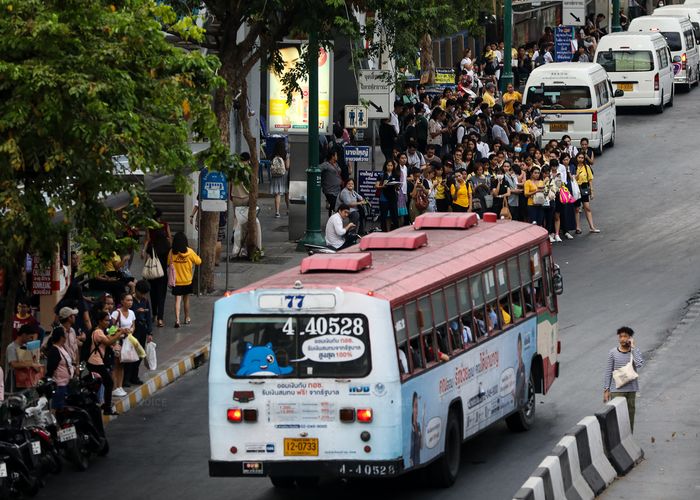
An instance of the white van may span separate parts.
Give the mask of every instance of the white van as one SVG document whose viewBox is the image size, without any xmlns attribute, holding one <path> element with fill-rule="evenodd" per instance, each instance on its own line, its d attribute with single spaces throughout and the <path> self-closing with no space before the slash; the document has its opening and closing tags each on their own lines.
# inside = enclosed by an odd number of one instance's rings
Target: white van
<svg viewBox="0 0 700 500">
<path fill-rule="evenodd" d="M 665 105 L 673 106 L 673 74 L 670 50 L 665 39 L 660 33 L 642 32 L 617 32 L 601 37 L 597 48 L 594 60 L 605 69 L 614 87 L 625 92 L 624 96 L 616 99 L 616 106 L 654 106 L 657 112 L 662 113 Z"/>
<path fill-rule="evenodd" d="M 691 6 L 687 5 L 671 5 L 655 8 L 652 14 L 654 16 L 662 16 L 687 17 L 693 26 L 696 42 L 696 43 L 700 43 L 700 3 Z"/>
<path fill-rule="evenodd" d="M 522 103 L 531 105 L 538 102 L 542 103 L 541 110 L 543 117 L 543 134 L 541 138 L 543 143 L 552 139 L 561 140 L 564 135 L 569 135 L 574 143 L 580 144 L 581 138 L 588 138 L 590 146 L 600 155 L 605 144 L 614 146 L 616 129 L 616 116 L 615 97 L 624 96 L 624 91 L 618 89 L 614 92 L 605 70 L 598 63 L 582 63 L 565 62 L 545 64 L 534 69 L 528 78 Z"/>
<path fill-rule="evenodd" d="M 659 16 L 642 16 L 632 20 L 629 27 L 628 32 L 659 32 L 665 37 L 671 51 L 675 85 L 686 85 L 688 90 L 700 80 L 700 60 L 692 24 L 687 18 Z"/>
</svg>

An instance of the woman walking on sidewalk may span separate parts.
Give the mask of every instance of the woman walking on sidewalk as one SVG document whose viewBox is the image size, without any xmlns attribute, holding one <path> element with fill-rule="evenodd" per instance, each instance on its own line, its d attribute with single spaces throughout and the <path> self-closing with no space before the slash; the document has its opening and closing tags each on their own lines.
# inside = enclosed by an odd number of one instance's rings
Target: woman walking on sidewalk
<svg viewBox="0 0 700 500">
<path fill-rule="evenodd" d="M 170 250 L 172 237 L 168 223 L 162 219 L 162 211 L 158 208 L 155 209 L 155 220 L 161 226 L 157 228 L 149 228 L 146 233 L 146 237 L 141 255 L 144 260 L 154 253 L 159 260 L 164 271 L 167 269 L 167 264 L 168 254 Z M 158 327 L 164 327 L 164 309 L 167 290 L 167 275 L 165 272 L 162 277 L 149 280 L 153 319 L 157 321 Z"/>
<path fill-rule="evenodd" d="M 180 328 L 180 306 L 184 301 L 185 324 L 191 323 L 190 312 L 190 296 L 193 292 L 192 282 L 193 278 L 193 266 L 201 264 L 202 260 L 188 245 L 186 234 L 179 232 L 174 235 L 172 248 L 168 257 L 168 262 L 173 265 L 175 272 L 175 285 L 172 290 L 172 293 L 175 298 L 175 328 Z"/>
</svg>

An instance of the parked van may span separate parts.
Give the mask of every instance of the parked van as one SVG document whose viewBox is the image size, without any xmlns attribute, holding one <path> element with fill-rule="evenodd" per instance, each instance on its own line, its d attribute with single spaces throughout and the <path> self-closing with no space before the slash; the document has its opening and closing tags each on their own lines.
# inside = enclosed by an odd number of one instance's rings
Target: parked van
<svg viewBox="0 0 700 500">
<path fill-rule="evenodd" d="M 673 86 L 673 71 L 671 61 L 671 54 L 665 39 L 660 33 L 642 32 L 619 32 L 606 35 L 599 40 L 594 60 L 605 69 L 615 89 L 619 89 L 625 92 L 623 96 L 616 99 L 616 106 L 654 106 L 657 112 L 662 113 L 665 105 L 672 106 L 674 97 Z"/>
<path fill-rule="evenodd" d="M 541 112 L 543 116 L 543 130 L 542 141 L 546 142 L 552 139 L 561 140 L 564 135 L 569 135 L 574 143 L 580 144 L 581 138 L 588 138 L 590 146 L 601 155 L 604 145 L 614 146 L 616 129 L 616 116 L 615 97 L 623 97 L 624 91 L 618 89 L 614 92 L 605 70 L 598 63 L 579 63 L 565 62 L 545 64 L 534 69 L 527 80 L 523 100 L 523 104 L 541 103 Z"/>
<path fill-rule="evenodd" d="M 697 85 L 700 77 L 700 61 L 695 36 L 691 22 L 687 18 L 664 16 L 642 16 L 632 20 L 629 27 L 628 32 L 659 32 L 665 37 L 672 55 L 672 64 L 674 75 L 674 84 L 686 86 L 689 91 L 692 85 Z"/>
<path fill-rule="evenodd" d="M 693 6 L 685 5 L 672 5 L 661 7 L 657 7 L 653 12 L 652 16 L 664 16 L 683 17 L 687 17 L 693 26 L 696 42 L 696 43 L 700 43 L 700 3 Z"/>
</svg>

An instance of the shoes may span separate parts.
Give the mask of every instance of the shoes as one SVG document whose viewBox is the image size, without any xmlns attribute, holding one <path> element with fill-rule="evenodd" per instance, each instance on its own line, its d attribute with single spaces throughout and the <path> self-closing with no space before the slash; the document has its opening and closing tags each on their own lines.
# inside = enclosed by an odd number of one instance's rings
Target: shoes
<svg viewBox="0 0 700 500">
<path fill-rule="evenodd" d="M 177 322 L 174 324 L 174 328 L 180 328 L 180 324 L 181 323 Z"/>
<path fill-rule="evenodd" d="M 598 229 L 597 228 L 593 229 L 590 229 L 589 233 L 598 233 L 602 232 Z"/>
<path fill-rule="evenodd" d="M 138 379 L 130 381 L 130 384 L 137 386 L 142 385 L 144 385 L 144 381 L 141 380 L 141 379 Z"/>
<path fill-rule="evenodd" d="M 113 396 L 119 397 L 123 397 L 127 396 L 127 392 L 122 388 L 116 388 L 112 393 Z"/>
<path fill-rule="evenodd" d="M 186 318 L 184 322 L 186 324 L 191 324 L 191 318 Z"/>
<path fill-rule="evenodd" d="M 553 243 L 553 242 L 557 241 L 555 239 L 555 236 L 552 234 L 550 234 L 549 237 L 549 241 Z"/>
<path fill-rule="evenodd" d="M 161 328 L 165 326 L 165 325 L 163 320 L 159 320 L 157 324 L 157 326 Z"/>
<path fill-rule="evenodd" d="M 118 416 L 119 414 L 117 411 L 112 408 L 108 408 L 110 409 L 103 409 L 103 415 L 110 416 Z"/>
<path fill-rule="evenodd" d="M 565 232 L 564 234 L 565 238 L 569 239 L 570 240 L 575 238 L 568 232 Z"/>
<path fill-rule="evenodd" d="M 554 239 L 554 241 L 558 242 L 562 242 L 562 240 L 560 236 L 558 235 L 560 234 L 555 234 Z"/>
<path fill-rule="evenodd" d="M 582 234 L 582 231 L 580 229 L 576 229 L 575 232 L 577 234 Z"/>
<path fill-rule="evenodd" d="M 279 212 L 275 213 L 275 218 L 279 218 L 281 217 Z"/>
</svg>

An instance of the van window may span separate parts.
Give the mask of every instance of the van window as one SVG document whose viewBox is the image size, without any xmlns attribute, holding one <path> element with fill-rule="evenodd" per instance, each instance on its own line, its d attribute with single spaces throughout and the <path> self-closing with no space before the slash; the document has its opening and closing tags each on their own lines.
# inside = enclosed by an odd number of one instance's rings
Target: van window
<svg viewBox="0 0 700 500">
<path fill-rule="evenodd" d="M 595 90 L 598 102 L 598 106 L 604 105 L 608 103 L 610 99 L 609 98 L 610 94 L 607 86 L 605 81 L 595 84 Z"/>
<path fill-rule="evenodd" d="M 589 109 L 592 105 L 590 88 L 586 86 L 550 85 L 544 85 L 544 93 L 541 97 L 533 95 L 529 96 L 525 101 L 529 103 L 536 100 L 541 99 L 543 103 L 542 109 Z M 530 87 L 528 91 L 534 93 L 542 87 Z"/>
<path fill-rule="evenodd" d="M 696 42 L 700 42 L 700 23 L 696 22 L 691 22 L 692 26 L 693 26 L 693 30 Z"/>
<path fill-rule="evenodd" d="M 676 32 L 660 32 L 665 38 L 668 44 L 671 51 L 679 51 L 683 50 L 681 41 L 681 37 L 680 33 Z"/>
<path fill-rule="evenodd" d="M 666 48 L 662 48 L 657 50 L 657 54 L 660 68 L 665 68 L 668 66 L 669 62 L 668 52 L 667 52 Z"/>
<path fill-rule="evenodd" d="M 686 41 L 686 45 L 688 50 L 689 50 L 695 47 L 695 35 L 692 30 L 688 30 L 683 32 Z"/>
<path fill-rule="evenodd" d="M 651 51 L 624 51 L 602 51 L 598 54 L 597 61 L 607 72 L 641 72 L 652 71 L 654 68 L 653 56 Z"/>
</svg>

